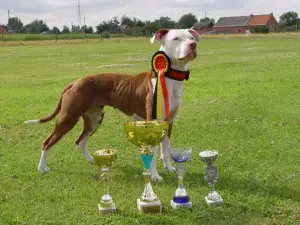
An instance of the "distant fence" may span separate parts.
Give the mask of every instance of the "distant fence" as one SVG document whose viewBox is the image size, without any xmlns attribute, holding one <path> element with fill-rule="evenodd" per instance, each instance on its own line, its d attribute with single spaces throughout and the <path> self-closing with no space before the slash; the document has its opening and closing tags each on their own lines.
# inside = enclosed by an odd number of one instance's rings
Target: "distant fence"
<svg viewBox="0 0 300 225">
<path fill-rule="evenodd" d="M 71 33 L 69 34 L 10 34 L 2 35 L 1 39 L 5 42 L 6 41 L 28 41 L 49 40 L 61 40 L 90 39 L 103 39 L 121 37 L 125 38 L 130 36 L 125 34 L 119 33 L 121 34 L 111 34 L 105 33 L 101 34 L 75 33 Z"/>
</svg>

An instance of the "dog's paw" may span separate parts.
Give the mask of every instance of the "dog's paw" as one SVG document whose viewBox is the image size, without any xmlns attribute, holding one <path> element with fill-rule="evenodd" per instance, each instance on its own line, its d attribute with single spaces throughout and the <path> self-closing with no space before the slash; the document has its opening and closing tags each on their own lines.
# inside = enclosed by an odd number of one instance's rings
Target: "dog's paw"
<svg viewBox="0 0 300 225">
<path fill-rule="evenodd" d="M 50 172 L 50 168 L 46 166 L 40 167 L 39 165 L 38 170 L 39 172 L 43 174 L 44 173 Z"/>
<path fill-rule="evenodd" d="M 163 178 L 158 174 L 153 174 L 155 175 L 151 175 L 151 179 L 155 181 L 163 181 Z"/>
<path fill-rule="evenodd" d="M 95 163 L 94 159 L 92 157 L 86 160 L 91 164 L 94 165 Z"/>
</svg>

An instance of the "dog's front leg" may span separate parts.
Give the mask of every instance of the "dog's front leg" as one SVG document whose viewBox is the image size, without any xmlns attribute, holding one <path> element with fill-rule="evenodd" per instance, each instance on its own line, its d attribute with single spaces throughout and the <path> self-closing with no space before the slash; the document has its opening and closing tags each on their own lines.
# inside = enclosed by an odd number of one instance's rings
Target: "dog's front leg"
<svg viewBox="0 0 300 225">
<path fill-rule="evenodd" d="M 175 170 L 170 161 L 170 141 L 172 129 L 172 123 L 170 123 L 169 126 L 168 135 L 165 136 L 162 142 L 161 144 L 160 142 L 161 152 L 161 159 L 163 160 L 163 164 L 166 169 L 171 172 L 174 172 Z"/>
<path fill-rule="evenodd" d="M 151 179 L 154 180 L 162 181 L 163 179 L 158 173 L 156 165 L 157 152 L 158 148 L 159 147 L 155 146 L 151 148 L 151 149 L 153 153 L 153 157 L 151 165 Z"/>
</svg>

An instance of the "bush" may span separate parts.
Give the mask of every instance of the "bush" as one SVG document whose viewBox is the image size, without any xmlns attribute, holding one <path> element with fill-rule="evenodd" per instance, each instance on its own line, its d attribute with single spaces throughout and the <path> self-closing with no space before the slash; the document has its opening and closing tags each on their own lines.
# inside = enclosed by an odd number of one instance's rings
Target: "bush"
<svg viewBox="0 0 300 225">
<path fill-rule="evenodd" d="M 255 32 L 253 33 L 269 33 L 269 28 L 265 26 L 257 26 L 259 27 L 254 27 L 253 31 Z"/>
<path fill-rule="evenodd" d="M 101 37 L 106 38 L 110 38 L 110 34 L 106 32 L 102 34 L 104 35 Z"/>
</svg>

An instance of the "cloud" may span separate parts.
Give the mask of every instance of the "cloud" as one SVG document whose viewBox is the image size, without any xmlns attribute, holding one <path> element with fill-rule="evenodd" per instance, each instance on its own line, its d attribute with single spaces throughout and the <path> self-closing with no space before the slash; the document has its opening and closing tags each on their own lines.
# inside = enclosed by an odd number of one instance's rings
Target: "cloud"
<svg viewBox="0 0 300 225">
<path fill-rule="evenodd" d="M 86 24 L 94 27 L 104 20 L 108 20 L 115 16 L 119 18 L 123 15 L 127 15 L 131 17 L 136 17 L 145 20 L 153 20 L 162 16 L 168 16 L 177 21 L 183 14 L 191 12 L 196 15 L 199 19 L 204 17 L 205 13 L 216 20 L 221 16 L 236 16 L 254 14 L 269 13 L 273 12 L 277 20 L 282 13 L 291 10 L 296 10 L 300 8 L 300 0 L 289 0 L 288 4 L 282 0 L 254 0 L 250 1 L 246 0 L 205 0 L 201 1 L 197 0 L 154 0 L 150 1 L 132 0 L 80 0 L 81 8 L 82 26 L 86 16 Z M 1 9 L 0 10 L 0 23 L 7 23 L 7 10 L 12 8 L 11 16 L 17 16 L 26 24 L 35 19 L 40 19 L 45 21 L 49 27 L 57 26 L 61 29 L 65 25 L 70 27 L 72 23 L 78 25 L 77 6 L 77 0 L 31 0 L 27 1 L 21 0 L 0 0 Z"/>
</svg>

